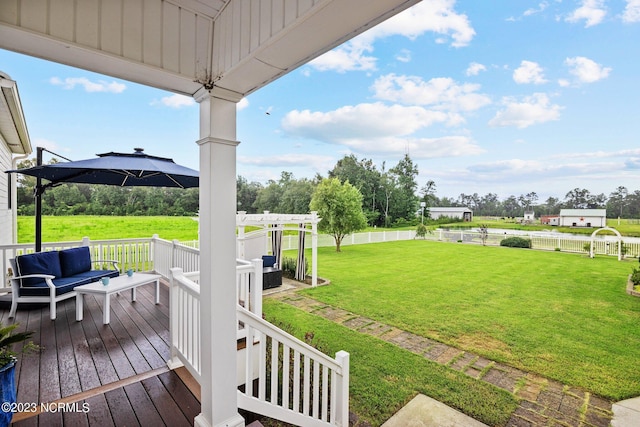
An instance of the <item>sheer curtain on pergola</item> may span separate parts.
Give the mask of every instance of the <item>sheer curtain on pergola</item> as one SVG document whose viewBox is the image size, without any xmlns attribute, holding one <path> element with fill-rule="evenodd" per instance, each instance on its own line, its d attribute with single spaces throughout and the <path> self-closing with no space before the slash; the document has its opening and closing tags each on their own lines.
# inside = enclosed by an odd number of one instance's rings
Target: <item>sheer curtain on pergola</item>
<svg viewBox="0 0 640 427">
<path fill-rule="evenodd" d="M 298 233 L 298 251 L 296 267 L 295 275 L 295 279 L 299 281 L 304 281 L 306 277 L 305 254 L 305 234 L 306 236 L 305 224 L 301 223 L 300 226 L 300 230 Z"/>
</svg>

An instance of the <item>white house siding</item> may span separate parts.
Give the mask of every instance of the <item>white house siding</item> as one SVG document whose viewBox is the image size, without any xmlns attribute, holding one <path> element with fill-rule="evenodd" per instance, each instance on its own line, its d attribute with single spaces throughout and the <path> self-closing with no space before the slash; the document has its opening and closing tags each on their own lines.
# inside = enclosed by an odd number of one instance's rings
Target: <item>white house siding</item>
<svg viewBox="0 0 640 427">
<path fill-rule="evenodd" d="M 4 173 L 5 170 L 11 169 L 11 154 L 8 148 L 0 138 L 0 231 L 0 245 L 5 245 L 13 243 L 14 228 L 12 211 L 9 208 L 9 187 L 11 176 L 12 175 Z"/>
</svg>

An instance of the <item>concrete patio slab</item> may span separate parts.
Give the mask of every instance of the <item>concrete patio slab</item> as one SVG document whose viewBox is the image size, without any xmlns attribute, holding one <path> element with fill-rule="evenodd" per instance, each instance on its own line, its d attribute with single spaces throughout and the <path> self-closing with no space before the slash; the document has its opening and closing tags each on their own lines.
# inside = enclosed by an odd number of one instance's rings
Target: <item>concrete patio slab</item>
<svg viewBox="0 0 640 427">
<path fill-rule="evenodd" d="M 381 426 L 383 427 L 486 427 L 486 425 L 436 400 L 421 394 L 419 394 Z"/>
<path fill-rule="evenodd" d="M 611 422 L 611 427 L 633 427 L 640 426 L 640 397 L 630 399 L 614 403 L 612 406 L 613 418 Z"/>
</svg>

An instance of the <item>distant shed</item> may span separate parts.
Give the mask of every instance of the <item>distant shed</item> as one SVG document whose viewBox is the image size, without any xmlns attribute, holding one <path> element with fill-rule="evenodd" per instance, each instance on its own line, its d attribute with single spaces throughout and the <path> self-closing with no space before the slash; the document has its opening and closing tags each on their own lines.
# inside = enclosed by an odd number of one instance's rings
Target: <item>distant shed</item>
<svg viewBox="0 0 640 427">
<path fill-rule="evenodd" d="M 606 209 L 561 209 L 560 214 L 560 226 L 579 227 L 606 227 Z"/>
<path fill-rule="evenodd" d="M 468 222 L 473 220 L 473 212 L 469 208 L 463 207 L 429 207 L 429 215 L 431 219 L 437 219 L 442 217 L 446 217 L 458 219 L 462 219 L 463 221 Z"/>
<path fill-rule="evenodd" d="M 540 221 L 542 224 L 554 226 L 558 226 L 560 218 L 559 215 L 543 215 L 540 217 Z"/>
</svg>

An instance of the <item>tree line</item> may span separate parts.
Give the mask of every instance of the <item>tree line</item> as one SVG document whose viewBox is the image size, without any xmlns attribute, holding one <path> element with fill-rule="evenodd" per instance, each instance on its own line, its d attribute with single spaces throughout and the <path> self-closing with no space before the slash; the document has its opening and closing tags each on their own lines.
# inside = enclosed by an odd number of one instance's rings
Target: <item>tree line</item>
<svg viewBox="0 0 640 427">
<path fill-rule="evenodd" d="M 124 187 L 101 185 L 79 184 L 63 184 L 48 188 L 42 193 L 42 215 L 95 215 L 142 216 L 146 215 L 191 216 L 197 215 L 199 206 L 198 188 L 183 189 L 147 187 Z M 33 215 L 35 210 L 34 201 L 35 178 L 27 175 L 17 174 L 17 210 L 19 215 Z M 17 165 L 19 169 L 35 166 L 35 160 L 24 160 Z M 56 163 L 55 159 L 50 163 Z"/>
<path fill-rule="evenodd" d="M 591 193 L 588 189 L 576 188 L 566 193 L 563 200 L 552 196 L 541 202 L 536 192 L 530 192 L 501 199 L 494 192 L 483 195 L 462 193 L 456 197 L 438 197 L 436 183 L 430 180 L 419 189 L 417 184 L 418 168 L 409 155 L 405 155 L 398 163 L 388 168 L 384 161 L 379 169 L 371 159 L 359 159 L 354 155 L 344 155 L 327 174 L 327 178 L 337 178 L 341 183 L 348 182 L 362 193 L 362 208 L 368 225 L 386 227 L 415 224 L 420 215 L 421 201 L 426 205 L 424 213 L 427 217 L 429 207 L 463 206 L 473 210 L 475 216 L 522 217 L 525 210 L 533 210 L 536 216 L 558 214 L 562 208 L 606 208 L 609 217 L 640 218 L 640 190 L 631 191 L 621 185 L 608 195 Z M 196 215 L 198 211 L 198 189 L 179 189 L 140 187 L 120 187 L 80 184 L 64 184 L 47 190 L 43 195 L 43 213 L 47 215 Z M 325 177 L 318 174 L 312 178 L 295 178 L 292 173 L 283 171 L 279 179 L 269 181 L 265 184 L 249 181 L 241 176 L 237 176 L 237 198 L 238 210 L 253 213 L 267 211 L 281 213 L 301 214 L 309 212 L 309 205 L 316 189 Z M 18 174 L 18 214 L 33 215 L 33 190 L 35 186 L 35 178 Z M 33 166 L 33 159 L 19 163 L 19 168 Z"/>
</svg>

